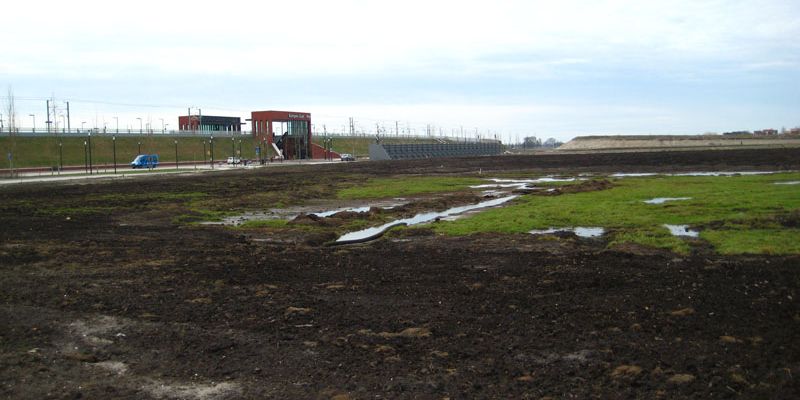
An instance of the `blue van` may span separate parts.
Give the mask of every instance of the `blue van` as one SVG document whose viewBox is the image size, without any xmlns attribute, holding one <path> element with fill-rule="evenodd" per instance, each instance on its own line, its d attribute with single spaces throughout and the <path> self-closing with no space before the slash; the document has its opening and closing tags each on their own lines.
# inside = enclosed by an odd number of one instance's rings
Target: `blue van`
<svg viewBox="0 0 800 400">
<path fill-rule="evenodd" d="M 141 154 L 136 156 L 136 158 L 131 162 L 131 166 L 133 169 L 140 168 L 147 168 L 149 169 L 156 168 L 158 164 L 158 154 Z"/>
</svg>

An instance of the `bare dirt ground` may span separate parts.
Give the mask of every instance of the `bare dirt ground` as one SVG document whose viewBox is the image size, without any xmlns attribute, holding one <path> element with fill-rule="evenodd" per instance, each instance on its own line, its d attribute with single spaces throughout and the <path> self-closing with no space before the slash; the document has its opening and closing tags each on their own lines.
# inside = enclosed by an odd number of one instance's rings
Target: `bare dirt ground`
<svg viewBox="0 0 800 400">
<path fill-rule="evenodd" d="M 137 200 L 136 196 L 154 192 L 185 193 L 206 192 L 235 208 L 263 192 L 280 192 L 288 201 L 301 202 L 332 195 L 339 182 L 357 183 L 369 177 L 402 174 L 485 174 L 515 171 L 562 174 L 623 172 L 724 171 L 800 169 L 800 149 L 630 154 L 512 156 L 493 158 L 379 162 L 149 178 L 137 181 L 3 187 L 0 192 L 0 395 L 6 398 L 184 398 L 191 399 L 278 398 L 358 399 L 375 398 L 799 398 L 800 362 L 799 257 L 749 256 L 723 257 L 699 247 L 688 257 L 639 247 L 609 251 L 602 240 L 524 235 L 476 235 L 456 238 L 434 237 L 429 229 L 417 228 L 357 246 L 327 247 L 300 234 L 269 237 L 265 233 L 176 223 L 174 215 L 189 212 L 185 203 L 172 199 Z M 58 205 L 43 214 L 42 206 Z"/>
</svg>

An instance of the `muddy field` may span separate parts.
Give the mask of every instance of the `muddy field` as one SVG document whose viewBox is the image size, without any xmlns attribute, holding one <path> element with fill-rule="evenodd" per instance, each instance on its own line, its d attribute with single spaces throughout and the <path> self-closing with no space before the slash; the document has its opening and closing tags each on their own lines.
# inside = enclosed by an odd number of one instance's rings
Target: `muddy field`
<svg viewBox="0 0 800 400">
<path fill-rule="evenodd" d="M 334 208 L 343 205 L 330 200 L 341 185 L 356 185 L 372 176 L 456 174 L 474 176 L 515 171 L 551 174 L 676 171 L 800 170 L 800 149 L 622 154 L 515 156 L 493 158 L 382 162 L 262 169 L 79 184 L 18 185 L 0 188 L 0 396 L 7 398 L 175 398 L 198 399 L 259 398 L 365 399 L 370 398 L 800 398 L 800 311 L 796 301 L 800 284 L 800 257 L 750 256 L 722 257 L 701 246 L 687 256 L 637 247 L 609 250 L 602 239 L 521 235 L 477 235 L 453 238 L 435 236 L 428 228 L 408 229 L 364 245 L 323 246 L 332 233 L 323 229 L 247 230 L 187 223 L 201 217 L 186 201 L 192 193 L 205 192 L 206 206 L 237 211 L 258 206 L 324 204 Z M 472 201 L 467 193 L 451 197 L 415 199 L 406 209 L 437 208 Z"/>
</svg>

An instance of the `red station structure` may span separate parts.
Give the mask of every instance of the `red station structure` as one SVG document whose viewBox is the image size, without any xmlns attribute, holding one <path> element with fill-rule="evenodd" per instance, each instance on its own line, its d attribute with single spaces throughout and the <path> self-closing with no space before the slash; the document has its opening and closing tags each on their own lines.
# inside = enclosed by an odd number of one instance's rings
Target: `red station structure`
<svg viewBox="0 0 800 400">
<path fill-rule="evenodd" d="M 250 120 L 255 143 L 260 143 L 265 147 L 271 147 L 278 156 L 287 159 L 299 159 L 316 158 L 339 157 L 339 154 L 330 151 L 326 153 L 325 148 L 312 143 L 311 117 L 310 113 L 285 111 L 252 111 Z"/>
</svg>

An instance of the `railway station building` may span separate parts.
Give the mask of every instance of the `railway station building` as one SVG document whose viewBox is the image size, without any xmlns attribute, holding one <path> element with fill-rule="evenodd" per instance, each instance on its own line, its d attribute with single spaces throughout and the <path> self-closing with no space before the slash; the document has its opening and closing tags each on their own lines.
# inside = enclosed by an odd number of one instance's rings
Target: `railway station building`
<svg viewBox="0 0 800 400">
<path fill-rule="evenodd" d="M 280 111 L 268 110 L 270 111 L 252 111 L 250 120 L 254 139 L 257 143 L 263 143 L 265 147 L 272 147 L 275 152 L 286 159 L 326 158 L 325 148 L 312 143 L 312 137 L 311 114 L 306 112 Z"/>
<path fill-rule="evenodd" d="M 200 131 L 223 132 L 241 132 L 241 117 L 236 117 L 201 115 L 197 115 L 193 115 L 179 116 L 179 131 Z"/>
</svg>

